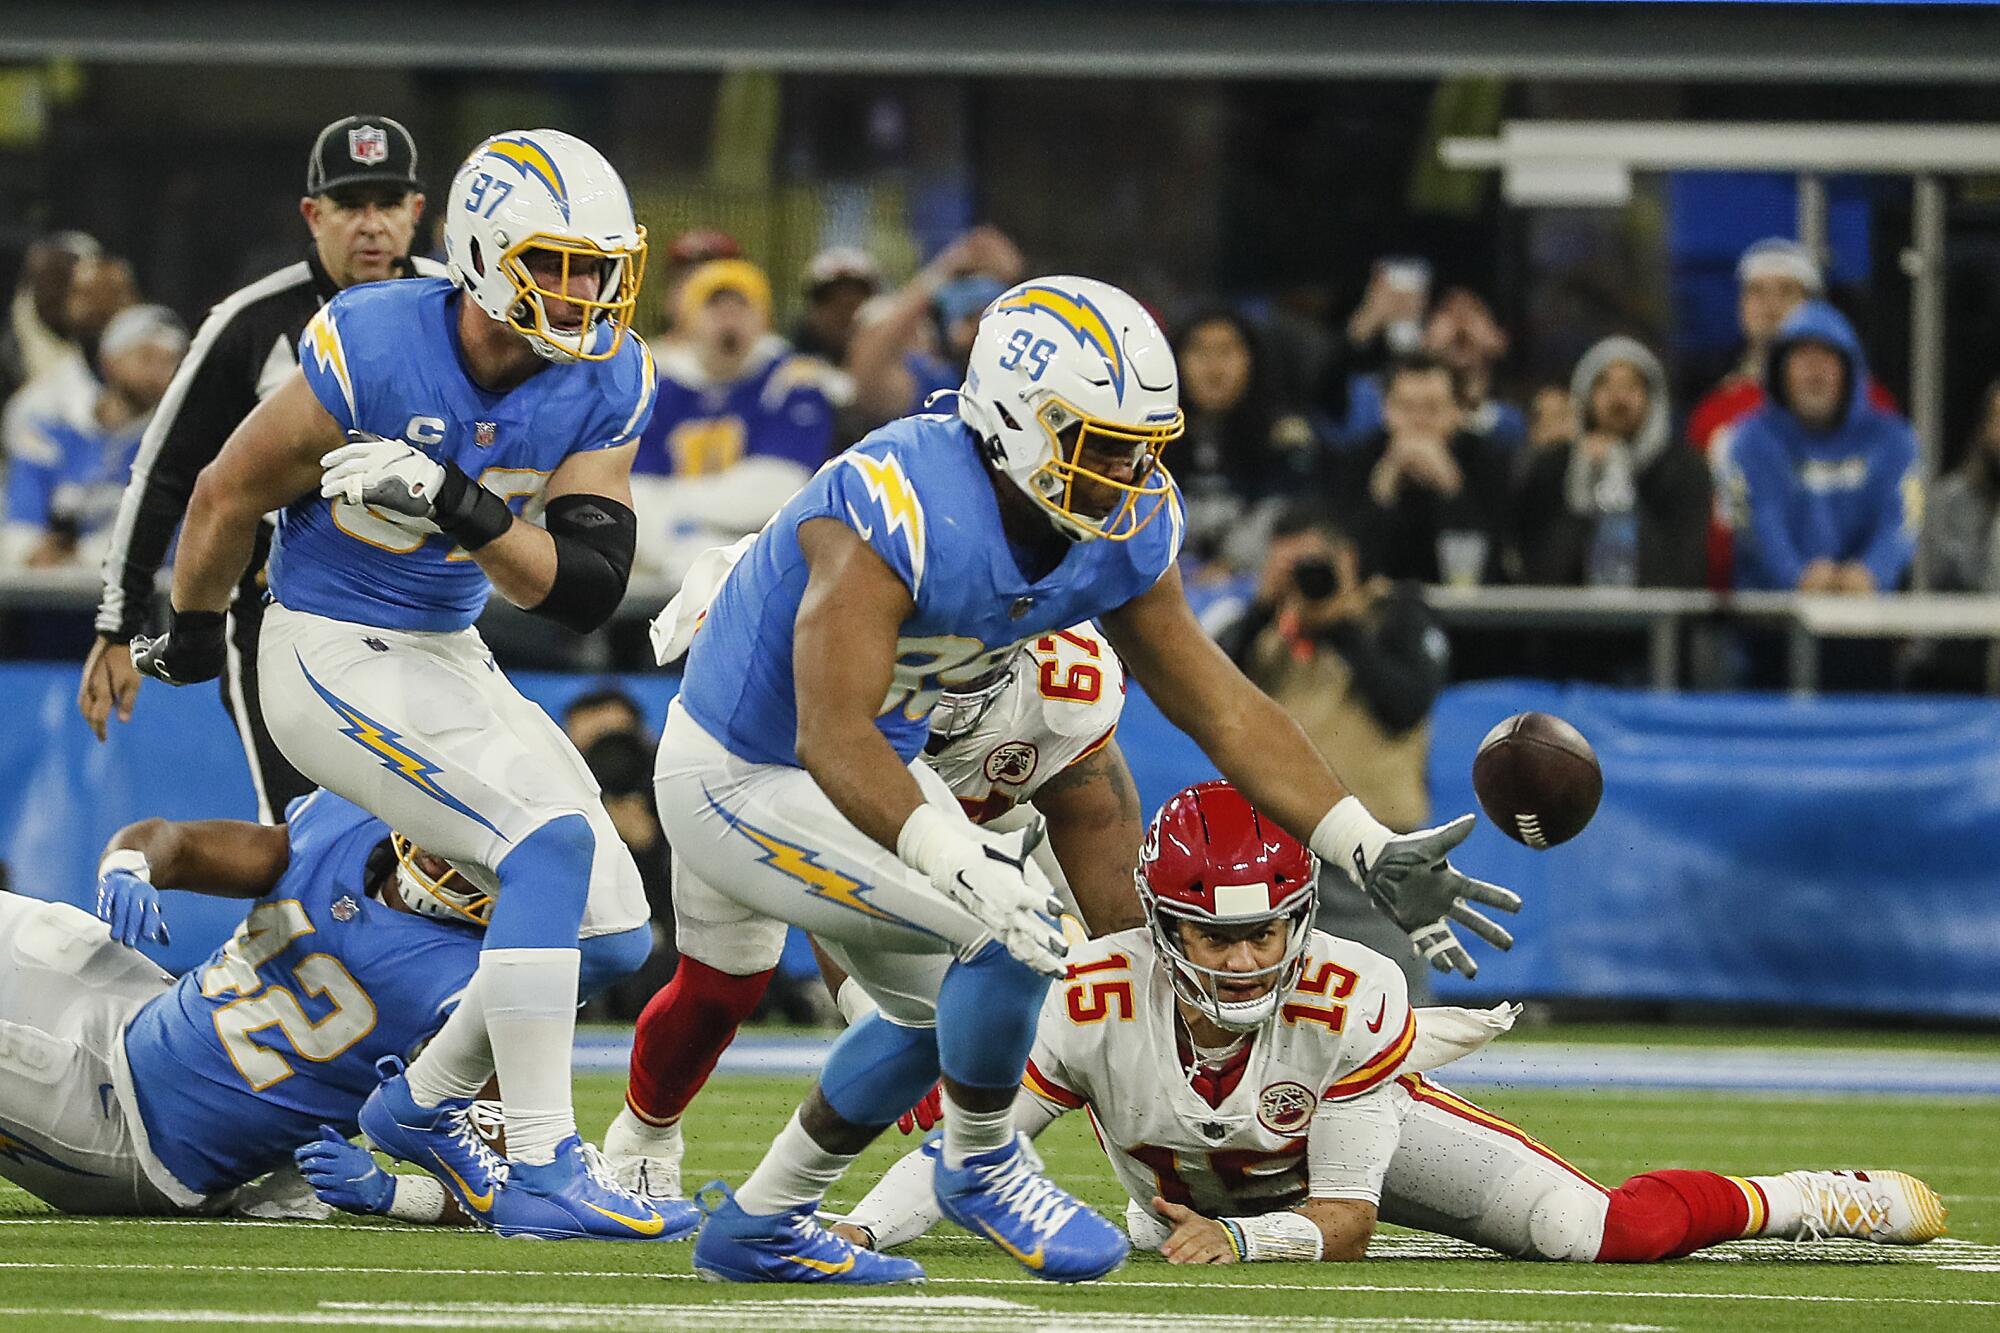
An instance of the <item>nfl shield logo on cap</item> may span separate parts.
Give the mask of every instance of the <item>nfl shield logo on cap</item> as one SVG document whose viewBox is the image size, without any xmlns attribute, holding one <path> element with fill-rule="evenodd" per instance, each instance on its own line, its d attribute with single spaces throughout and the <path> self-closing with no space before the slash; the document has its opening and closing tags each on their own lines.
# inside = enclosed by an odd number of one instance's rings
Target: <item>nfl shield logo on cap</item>
<svg viewBox="0 0 2000 1333">
<path fill-rule="evenodd" d="M 383 127 L 372 125 L 361 125 L 349 129 L 347 137 L 350 158 L 357 163 L 371 166 L 386 161 L 389 150 L 387 134 Z"/>
</svg>

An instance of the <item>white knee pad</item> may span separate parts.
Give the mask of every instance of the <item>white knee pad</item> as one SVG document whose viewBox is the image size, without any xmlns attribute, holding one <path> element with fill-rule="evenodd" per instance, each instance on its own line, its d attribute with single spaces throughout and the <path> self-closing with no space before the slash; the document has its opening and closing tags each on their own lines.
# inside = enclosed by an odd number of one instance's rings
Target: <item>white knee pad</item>
<svg viewBox="0 0 2000 1333">
<path fill-rule="evenodd" d="M 1600 1248 L 1608 1205 L 1605 1194 L 1578 1180 L 1553 1183 L 1532 1202 L 1528 1212 L 1528 1238 L 1531 1248 L 1529 1257 L 1555 1261 L 1593 1262 Z"/>
</svg>

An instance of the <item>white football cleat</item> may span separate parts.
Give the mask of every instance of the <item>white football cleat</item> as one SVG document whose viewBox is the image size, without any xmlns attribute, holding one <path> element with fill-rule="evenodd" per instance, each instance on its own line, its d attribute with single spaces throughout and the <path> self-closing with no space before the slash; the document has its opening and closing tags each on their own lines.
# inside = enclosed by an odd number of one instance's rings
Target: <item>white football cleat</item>
<svg viewBox="0 0 2000 1333">
<path fill-rule="evenodd" d="M 681 1172 L 684 1143 L 678 1124 L 657 1127 L 642 1120 L 628 1107 L 623 1107 L 606 1132 L 602 1152 L 617 1183 L 641 1199 L 683 1199 Z"/>
<path fill-rule="evenodd" d="M 1792 1240 L 1851 1238 L 1880 1244 L 1913 1245 L 1927 1242 L 1945 1234 L 1947 1211 L 1938 1193 L 1924 1182 L 1904 1172 L 1890 1170 L 1876 1171 L 1787 1171 L 1784 1178 L 1800 1187 L 1803 1204 L 1802 1221 Z"/>
</svg>

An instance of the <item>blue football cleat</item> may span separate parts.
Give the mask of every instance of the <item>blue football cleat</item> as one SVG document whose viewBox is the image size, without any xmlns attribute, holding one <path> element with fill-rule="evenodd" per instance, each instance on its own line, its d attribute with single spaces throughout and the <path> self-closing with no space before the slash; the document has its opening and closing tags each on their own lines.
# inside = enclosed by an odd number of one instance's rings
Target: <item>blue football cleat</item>
<svg viewBox="0 0 2000 1333">
<path fill-rule="evenodd" d="M 707 1279 L 743 1282 L 800 1282 L 869 1285 L 920 1283 L 925 1280 L 924 1270 L 915 1261 L 876 1253 L 850 1244 L 818 1225 L 812 1204 L 771 1215 L 754 1215 L 744 1212 L 727 1186 L 717 1179 L 699 1191 L 703 1218 L 692 1256 L 692 1266 Z M 709 1195 L 720 1194 L 720 1202 L 710 1204 Z"/>
<path fill-rule="evenodd" d="M 439 1179 L 470 1217 L 481 1225 L 491 1226 L 496 1196 L 509 1171 L 506 1162 L 480 1138 L 470 1119 L 470 1099 L 447 1099 L 432 1109 L 419 1106 L 409 1092 L 406 1078 L 399 1073 L 382 1082 L 366 1099 L 358 1117 L 361 1130 L 374 1146 L 393 1157 L 415 1164 Z"/>
<path fill-rule="evenodd" d="M 625 1241 L 675 1241 L 692 1235 L 701 1221 L 698 1208 L 684 1199 L 643 1199 L 618 1184 L 598 1150 L 572 1135 L 559 1144 L 551 1163 L 534 1166 L 510 1159 L 488 1222 L 501 1236 L 542 1239 L 591 1239 Z"/>
<path fill-rule="evenodd" d="M 962 1168 L 950 1168 L 940 1156 L 934 1171 L 935 1198 L 944 1216 L 974 1235 L 986 1237 L 1039 1278 L 1075 1283 L 1099 1278 L 1121 1266 L 1130 1251 L 1125 1233 L 1039 1173 L 1029 1161 L 1021 1135 L 1004 1147 L 967 1157 Z"/>
</svg>

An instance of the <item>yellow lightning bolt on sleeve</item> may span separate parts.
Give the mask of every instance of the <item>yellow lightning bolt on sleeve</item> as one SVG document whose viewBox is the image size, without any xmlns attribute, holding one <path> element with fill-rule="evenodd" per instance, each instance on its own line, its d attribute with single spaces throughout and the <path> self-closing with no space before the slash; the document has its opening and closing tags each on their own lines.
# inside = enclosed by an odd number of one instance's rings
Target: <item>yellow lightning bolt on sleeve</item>
<svg viewBox="0 0 2000 1333">
<path fill-rule="evenodd" d="M 307 327 L 305 339 L 321 372 L 331 373 L 339 385 L 348 409 L 349 425 L 357 426 L 355 397 L 342 343 L 329 309 L 322 307 Z"/>
<path fill-rule="evenodd" d="M 920 587 L 924 570 L 925 545 L 923 513 L 915 492 L 897 459 L 892 456 L 877 459 L 856 452 L 841 456 L 861 473 L 867 492 L 884 514 L 888 532 L 901 531 L 910 554 L 915 585 Z"/>
</svg>

